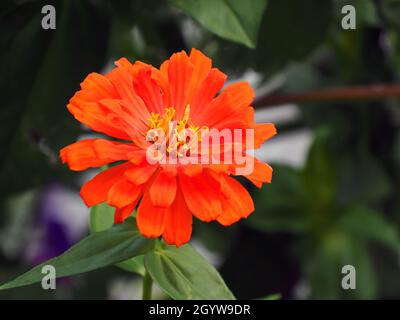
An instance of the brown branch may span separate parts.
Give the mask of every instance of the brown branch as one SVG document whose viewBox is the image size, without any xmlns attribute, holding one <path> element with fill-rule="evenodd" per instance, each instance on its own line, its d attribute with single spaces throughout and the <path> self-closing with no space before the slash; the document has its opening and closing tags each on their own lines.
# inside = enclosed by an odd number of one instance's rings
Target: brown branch
<svg viewBox="0 0 400 320">
<path fill-rule="evenodd" d="M 256 99 L 252 105 L 256 108 L 260 108 L 269 106 L 278 105 L 289 103 L 317 102 L 324 101 L 356 100 L 373 99 L 377 99 L 385 97 L 400 97 L 400 84 L 395 84 L 391 85 L 385 84 L 374 84 L 374 85 L 340 88 L 333 88 L 294 94 L 273 94 L 262 96 Z"/>
</svg>

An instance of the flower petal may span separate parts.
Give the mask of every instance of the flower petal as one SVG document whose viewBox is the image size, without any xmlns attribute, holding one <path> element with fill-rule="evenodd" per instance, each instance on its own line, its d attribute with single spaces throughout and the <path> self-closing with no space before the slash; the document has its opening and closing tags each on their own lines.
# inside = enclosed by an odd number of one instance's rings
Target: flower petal
<svg viewBox="0 0 400 320">
<path fill-rule="evenodd" d="M 154 206 L 151 201 L 148 193 L 145 193 L 139 205 L 136 218 L 138 227 L 141 234 L 147 237 L 153 238 L 161 236 L 165 229 L 167 214 L 169 208 L 165 208 Z"/>
<path fill-rule="evenodd" d="M 134 79 L 134 87 L 136 92 L 142 99 L 150 112 L 154 112 L 156 113 L 163 114 L 164 110 L 164 103 L 162 97 L 161 91 L 155 80 L 151 78 L 152 73 L 152 69 L 151 67 L 145 68 L 139 71 L 137 76 Z"/>
<path fill-rule="evenodd" d="M 222 214 L 216 220 L 221 224 L 227 226 L 232 224 L 236 222 L 242 218 L 247 218 L 254 210 L 254 205 L 251 197 L 247 190 L 235 179 L 225 175 L 221 175 L 221 187 L 223 191 L 224 196 L 221 200 L 222 206 Z"/>
<path fill-rule="evenodd" d="M 254 91 L 250 86 L 248 82 L 237 82 L 226 87 L 219 96 L 214 99 L 205 109 L 201 117 L 196 119 L 209 127 L 218 127 L 218 123 L 227 119 L 238 110 L 249 107 L 254 98 Z"/>
<path fill-rule="evenodd" d="M 128 139 L 129 137 L 123 130 L 108 121 L 107 115 L 113 111 L 98 104 L 99 101 L 105 99 L 119 99 L 118 93 L 108 78 L 102 75 L 95 73 L 90 73 L 81 84 L 82 90 L 78 91 L 71 99 L 67 107 L 77 120 L 93 129 L 93 130 L 104 133 L 110 136 L 123 139 Z"/>
<path fill-rule="evenodd" d="M 120 128 L 114 124 L 110 122 L 108 116 L 108 112 L 96 102 L 77 101 L 76 99 L 72 98 L 70 102 L 67 106 L 67 108 L 70 112 L 75 118 L 75 119 L 91 128 L 92 130 L 103 133 L 109 136 L 121 139 L 128 140 L 129 136 Z M 74 97 L 80 93 L 77 92 Z"/>
<path fill-rule="evenodd" d="M 114 206 L 118 208 L 122 208 L 135 201 L 139 198 L 139 197 L 143 188 L 134 184 L 130 182 L 125 178 L 117 182 L 109 189 L 107 197 L 107 203 L 112 206 Z"/>
<path fill-rule="evenodd" d="M 90 207 L 103 202 L 106 201 L 108 193 L 111 187 L 116 183 L 124 178 L 124 172 L 129 169 L 133 166 L 129 161 L 123 164 L 117 165 L 98 174 L 93 178 L 84 184 L 80 190 L 80 194 L 84 201 L 87 206 Z"/>
<path fill-rule="evenodd" d="M 81 89 L 91 94 L 91 99 L 87 101 L 95 101 L 107 98 L 117 97 L 117 93 L 114 87 L 110 81 L 104 76 L 100 74 L 92 72 L 88 75 L 81 84 Z"/>
<path fill-rule="evenodd" d="M 103 157 L 99 157 L 96 153 L 94 148 L 94 144 L 98 141 L 108 142 L 107 140 L 99 139 L 85 139 L 69 145 L 60 150 L 60 157 L 63 163 L 67 163 L 70 169 L 75 171 L 79 171 L 84 170 L 88 168 L 98 167 L 109 163 L 118 160 L 123 160 L 123 157 L 115 159 L 116 158 L 109 157 L 109 154 L 103 154 Z"/>
<path fill-rule="evenodd" d="M 136 207 L 138 200 L 139 202 L 139 196 L 138 199 L 134 202 L 124 207 L 120 208 L 116 208 L 114 215 L 114 224 L 119 224 L 124 222 L 124 220 L 128 218 Z"/>
<path fill-rule="evenodd" d="M 178 191 L 174 202 L 168 211 L 165 229 L 162 235 L 164 240 L 167 244 L 179 246 L 188 242 L 190 239 L 192 231 L 192 214 L 187 206 L 181 191 Z"/>
<path fill-rule="evenodd" d="M 255 131 L 254 138 L 254 142 L 255 146 L 254 149 L 256 149 L 260 147 L 262 143 L 277 134 L 277 131 L 275 126 L 271 123 L 265 123 L 263 124 L 255 124 L 254 127 Z"/>
<path fill-rule="evenodd" d="M 176 109 L 176 118 L 178 119 L 182 118 L 186 106 L 188 102 L 190 80 L 193 70 L 193 66 L 188 57 L 186 52 L 182 51 L 172 55 L 169 61 L 168 70 L 168 80 L 170 91 L 170 100 L 171 106 Z"/>
<path fill-rule="evenodd" d="M 227 78 L 227 76 L 216 68 L 212 68 L 206 78 L 193 93 L 190 99 L 191 111 L 193 118 L 194 122 L 199 125 L 203 125 L 202 121 L 202 117 L 205 117 L 205 113 L 207 105 L 209 105 L 212 100 L 216 95 L 222 88 Z"/>
<path fill-rule="evenodd" d="M 171 206 L 175 198 L 177 189 L 177 185 L 176 176 L 168 173 L 162 169 L 156 176 L 152 182 L 149 191 L 150 198 L 154 206 L 167 207 Z"/>
<path fill-rule="evenodd" d="M 190 53 L 189 57 L 190 61 L 193 65 L 193 70 L 190 81 L 188 98 L 190 102 L 192 96 L 197 90 L 211 70 L 212 63 L 211 59 L 207 57 L 200 51 L 194 48 L 193 48 Z"/>
<path fill-rule="evenodd" d="M 131 124 L 136 130 L 143 131 L 146 129 L 146 124 L 149 117 L 149 112 L 145 104 L 138 94 L 135 92 L 133 84 L 133 76 L 123 69 L 121 68 L 117 68 L 107 75 L 115 87 L 120 97 L 121 103 L 121 116 L 124 116 L 124 118 L 128 118 L 127 122 Z"/>
<path fill-rule="evenodd" d="M 269 165 L 255 158 L 253 158 L 254 164 L 254 168 L 251 174 L 244 176 L 249 180 L 253 183 L 253 184 L 259 188 L 261 188 L 263 182 L 264 183 L 271 183 L 273 170 Z M 248 154 L 247 157 L 251 157 Z"/>
<path fill-rule="evenodd" d="M 183 173 L 179 174 L 179 182 L 182 189 L 183 195 L 187 205 L 192 213 L 200 220 L 208 222 L 217 218 L 221 213 L 221 203 L 220 199 L 221 195 L 220 186 L 218 182 L 208 174 L 207 170 L 203 170 L 200 174 L 190 177 Z"/>
<path fill-rule="evenodd" d="M 130 160 L 129 154 L 131 154 L 139 151 L 140 149 L 134 145 L 126 143 L 101 139 L 94 139 L 93 144 L 93 149 L 96 155 L 100 159 L 112 159 L 113 161 L 124 160 Z"/>
<path fill-rule="evenodd" d="M 140 165 L 134 166 L 125 172 L 125 175 L 128 180 L 137 185 L 140 185 L 145 183 L 149 180 L 156 170 L 158 166 L 149 165 L 146 163 Z"/>
</svg>

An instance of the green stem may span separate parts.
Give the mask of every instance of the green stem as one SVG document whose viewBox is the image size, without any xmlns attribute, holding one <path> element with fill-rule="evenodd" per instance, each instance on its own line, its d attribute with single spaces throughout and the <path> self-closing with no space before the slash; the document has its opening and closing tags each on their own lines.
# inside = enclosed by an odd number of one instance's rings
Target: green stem
<svg viewBox="0 0 400 320">
<path fill-rule="evenodd" d="M 151 300 L 152 296 L 152 284 L 153 282 L 151 277 L 147 269 L 143 278 L 143 284 L 142 299 L 145 300 Z"/>
</svg>

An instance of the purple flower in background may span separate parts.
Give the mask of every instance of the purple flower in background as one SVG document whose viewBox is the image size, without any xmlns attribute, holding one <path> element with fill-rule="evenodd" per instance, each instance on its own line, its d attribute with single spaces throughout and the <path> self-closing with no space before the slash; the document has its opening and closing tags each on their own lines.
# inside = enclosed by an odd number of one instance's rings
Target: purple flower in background
<svg viewBox="0 0 400 320">
<path fill-rule="evenodd" d="M 74 191 L 59 184 L 52 184 L 45 187 L 40 194 L 37 207 L 35 214 L 36 218 L 34 223 L 32 239 L 28 244 L 25 250 L 24 259 L 29 263 L 35 265 L 49 259 L 59 255 L 83 237 L 87 229 L 88 210 L 80 198 L 78 192 Z"/>
</svg>

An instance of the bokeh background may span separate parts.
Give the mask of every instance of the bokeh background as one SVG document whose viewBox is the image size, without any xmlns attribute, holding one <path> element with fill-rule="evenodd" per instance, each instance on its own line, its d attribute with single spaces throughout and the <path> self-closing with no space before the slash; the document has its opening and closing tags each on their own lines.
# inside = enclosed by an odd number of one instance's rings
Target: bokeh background
<svg viewBox="0 0 400 320">
<path fill-rule="evenodd" d="M 0 12 L 0 283 L 13 278 L 40 262 L 59 254 L 89 233 L 89 213 L 79 196 L 79 187 L 95 170 L 84 173 L 71 172 L 59 162 L 58 149 L 92 133 L 77 123 L 66 109 L 66 104 L 86 75 L 92 71 L 107 72 L 122 55 L 133 61 L 138 59 L 157 66 L 174 52 L 195 47 L 212 57 L 215 65 L 229 75 L 231 81 L 247 79 L 257 92 L 256 120 L 276 123 L 279 134 L 263 146 L 258 155 L 274 167 L 273 183 L 259 190 L 247 184 L 255 200 L 256 212 L 248 219 L 228 228 L 195 222 L 193 243 L 220 271 L 227 284 L 238 298 L 255 299 L 278 293 L 284 299 L 400 299 L 399 226 L 400 222 L 400 100 L 394 96 L 365 100 L 329 100 L 275 105 L 263 102 L 272 94 L 301 93 L 329 88 L 398 83 L 400 74 L 400 0 L 307 0 L 193 1 L 165 0 L 19 1 L 1 0 Z M 58 281 L 56 291 L 44 291 L 37 285 L 0 292 L 0 299 L 140 299 L 141 278 L 114 266 L 86 274 Z M 232 5 L 250 32 L 248 38 L 236 33 L 221 9 L 227 3 Z M 342 266 L 352 264 L 357 271 L 357 289 L 345 291 L 341 288 Z M 356 7 L 357 30 L 343 30 L 341 9 L 346 3 Z M 41 8 L 50 3 L 56 8 L 56 30 L 43 30 Z M 162 292 L 156 291 L 156 297 L 162 298 Z"/>
</svg>

